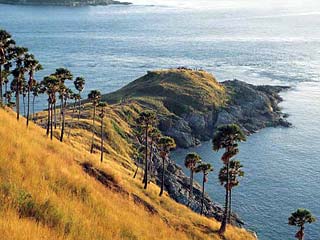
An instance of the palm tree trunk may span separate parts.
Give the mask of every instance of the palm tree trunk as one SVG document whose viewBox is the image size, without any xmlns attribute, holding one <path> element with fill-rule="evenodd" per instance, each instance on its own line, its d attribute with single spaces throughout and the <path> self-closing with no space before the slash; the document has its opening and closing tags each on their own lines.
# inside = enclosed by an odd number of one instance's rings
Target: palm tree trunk
<svg viewBox="0 0 320 240">
<path fill-rule="evenodd" d="M 189 198 L 191 201 L 193 194 L 193 175 L 194 173 L 192 169 L 190 171 L 190 187 Z"/>
<path fill-rule="evenodd" d="M 8 85 L 7 81 L 5 81 L 5 93 L 7 93 Z M 5 101 L 5 103 L 8 104 L 8 99 L 6 94 Z"/>
<path fill-rule="evenodd" d="M 25 99 L 25 95 L 23 91 L 23 99 L 22 97 L 23 105 L 23 111 L 25 117 L 26 115 L 26 108 Z"/>
<path fill-rule="evenodd" d="M 63 103 L 64 101 L 62 96 L 61 98 L 61 102 L 60 105 L 61 103 L 60 107 L 59 122 L 59 128 L 61 128 L 62 127 L 63 115 L 64 108 Z"/>
<path fill-rule="evenodd" d="M 16 106 L 17 116 L 17 120 L 21 119 L 20 118 L 20 108 L 19 95 L 18 82 L 17 84 L 16 88 L 17 86 L 16 93 Z"/>
<path fill-rule="evenodd" d="M 202 190 L 202 194 L 201 205 L 201 210 L 200 214 L 203 215 L 204 201 L 205 186 L 205 174 L 203 174 Z"/>
<path fill-rule="evenodd" d="M 50 109 L 51 113 L 50 116 L 51 116 L 50 125 L 51 130 L 50 137 L 51 141 L 53 138 L 53 113 L 54 109 L 53 111 L 53 106 L 51 103 L 51 111 Z"/>
<path fill-rule="evenodd" d="M 48 99 L 48 117 L 47 126 L 47 130 L 46 134 L 48 137 L 50 130 L 50 126 L 51 112 L 51 108 L 50 99 Z"/>
<path fill-rule="evenodd" d="M 36 98 L 35 94 L 33 97 L 32 106 L 32 113 L 33 111 L 32 116 L 32 121 L 35 121 L 35 96 Z"/>
<path fill-rule="evenodd" d="M 73 127 L 74 113 L 75 113 L 76 105 L 76 99 L 74 102 L 73 108 L 73 112 L 71 122 L 69 126 L 68 135 L 68 139 L 70 137 L 71 129 L 71 127 Z"/>
<path fill-rule="evenodd" d="M 231 219 L 231 209 L 232 201 L 231 203 L 232 199 L 232 191 L 230 188 L 229 193 L 229 201 L 228 214 L 227 223 L 229 223 L 230 225 Z"/>
<path fill-rule="evenodd" d="M 145 165 L 144 180 L 143 178 L 144 184 L 144 189 L 147 189 L 148 181 L 147 182 L 148 174 L 148 127 L 149 127 L 147 123 L 145 131 Z"/>
<path fill-rule="evenodd" d="M 3 85 L 2 70 L 2 66 L 0 63 L 0 102 L 3 103 L 3 90 L 2 85 Z"/>
<path fill-rule="evenodd" d="M 135 172 L 133 178 L 136 178 L 136 176 L 138 172 L 139 167 L 138 164 Z"/>
<path fill-rule="evenodd" d="M 28 87 L 28 91 L 27 102 L 27 127 L 29 125 L 29 121 L 30 107 L 30 87 Z"/>
<path fill-rule="evenodd" d="M 229 163 L 228 161 L 227 168 L 227 181 L 225 189 L 226 189 L 225 200 L 225 206 L 223 219 L 221 223 L 221 226 L 219 230 L 219 234 L 221 234 L 225 233 L 227 224 L 228 207 L 229 205 L 229 189 L 228 191 L 229 183 Z"/>
<path fill-rule="evenodd" d="M 63 141 L 65 126 L 65 110 L 64 106 L 62 107 L 61 108 L 62 111 L 61 114 L 62 121 L 61 126 L 61 132 L 60 139 L 61 143 Z M 62 104 L 65 104 L 63 101 L 62 99 Z"/>
<path fill-rule="evenodd" d="M 79 96 L 80 96 L 79 100 L 79 104 L 78 115 L 78 124 L 80 120 L 81 110 L 81 97 L 80 93 L 81 93 L 79 90 Z"/>
<path fill-rule="evenodd" d="M 95 119 L 96 111 L 96 107 L 94 104 L 93 117 L 93 131 L 91 145 L 90 153 L 92 154 L 93 153 L 94 143 L 95 129 Z"/>
<path fill-rule="evenodd" d="M 57 122 L 56 111 L 56 104 L 55 102 L 53 108 L 54 106 L 54 127 L 56 130 L 57 126 Z"/>
<path fill-rule="evenodd" d="M 159 196 L 162 196 L 164 189 L 165 174 L 165 159 L 166 158 L 162 157 L 162 175 L 161 190 Z"/>
<path fill-rule="evenodd" d="M 150 153 L 148 166 L 148 170 L 150 177 L 149 179 L 151 179 L 152 175 L 153 157 L 153 140 L 151 137 L 150 148 Z"/>
<path fill-rule="evenodd" d="M 104 143 L 103 128 L 103 118 L 101 118 L 101 153 L 100 160 L 102 164 L 103 160 L 103 156 L 104 152 L 103 146 L 104 148 Z"/>
</svg>

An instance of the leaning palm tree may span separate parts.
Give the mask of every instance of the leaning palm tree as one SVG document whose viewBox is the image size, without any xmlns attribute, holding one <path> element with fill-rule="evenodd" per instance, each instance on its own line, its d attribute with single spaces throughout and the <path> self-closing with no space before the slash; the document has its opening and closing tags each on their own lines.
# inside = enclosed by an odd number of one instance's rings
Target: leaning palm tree
<svg viewBox="0 0 320 240">
<path fill-rule="evenodd" d="M 238 143 L 247 140 L 243 132 L 239 126 L 235 124 L 229 124 L 227 125 L 223 125 L 218 128 L 213 138 L 212 142 L 214 151 L 218 151 L 221 149 L 225 149 L 225 153 L 223 155 L 221 159 L 226 167 L 226 184 L 228 187 L 230 182 L 229 175 L 230 159 L 236 155 L 239 151 L 238 147 Z M 228 218 L 229 196 L 229 191 L 226 187 L 225 202 L 225 206 L 224 213 L 220 229 L 219 230 L 219 234 L 223 234 L 226 230 L 227 222 Z"/>
<path fill-rule="evenodd" d="M 157 123 L 157 118 L 155 112 L 151 111 L 144 111 L 140 113 L 138 119 L 137 118 L 137 123 L 144 131 L 144 135 L 145 135 L 144 139 L 145 147 L 145 168 L 143 181 L 144 183 L 144 189 L 147 189 L 148 181 L 148 153 L 149 143 L 148 145 L 149 137 L 149 132 Z"/>
<path fill-rule="evenodd" d="M 105 111 L 105 107 L 108 105 L 104 102 L 100 102 L 98 106 L 101 110 L 99 115 L 101 122 L 101 129 L 100 134 L 101 140 L 100 153 L 101 151 L 100 158 L 101 163 L 103 162 L 104 146 L 104 134 L 103 136 L 104 130 L 104 123 Z"/>
<path fill-rule="evenodd" d="M 36 84 L 37 83 L 34 77 L 35 72 L 39 71 L 43 69 L 41 64 L 40 64 L 38 60 L 35 59 L 34 55 L 30 54 L 26 54 L 25 59 L 25 65 L 27 72 L 28 70 L 29 79 L 27 85 L 27 120 L 26 124 L 27 126 L 29 125 L 30 107 L 30 93 L 32 90 L 32 89 Z"/>
<path fill-rule="evenodd" d="M 3 103 L 3 85 L 4 81 L 3 74 L 3 67 L 4 69 L 6 64 L 7 65 L 13 56 L 12 51 L 13 48 L 15 43 L 10 34 L 6 31 L 2 29 L 0 29 L 0 102 Z"/>
<path fill-rule="evenodd" d="M 162 196 L 164 190 L 165 174 L 165 161 L 168 157 L 169 154 L 172 149 L 176 148 L 176 144 L 173 138 L 166 136 L 165 137 L 161 137 L 158 142 L 158 146 L 160 150 L 160 155 L 162 159 L 162 175 L 161 188 L 159 196 Z"/>
<path fill-rule="evenodd" d="M 92 102 L 93 108 L 93 121 L 92 130 L 93 128 L 92 136 L 90 152 L 91 154 L 93 153 L 94 145 L 95 127 L 96 109 L 97 105 L 100 101 L 101 97 L 101 95 L 100 91 L 96 90 L 92 90 L 88 95 L 88 99 Z"/>
<path fill-rule="evenodd" d="M 204 198 L 205 188 L 205 184 L 208 180 L 207 178 L 208 174 L 214 170 L 210 163 L 201 163 L 195 168 L 195 172 L 197 173 L 201 172 L 203 173 L 202 190 L 201 206 L 201 210 L 200 212 L 201 216 L 203 214 L 204 204 Z"/>
<path fill-rule="evenodd" d="M 193 152 L 186 155 L 185 160 L 185 167 L 189 169 L 190 169 L 190 186 L 189 195 L 189 199 L 192 199 L 193 193 L 193 176 L 195 171 L 196 165 L 201 163 L 201 158 L 197 153 Z"/>
<path fill-rule="evenodd" d="M 229 202 L 227 219 L 227 223 L 230 223 L 231 214 L 232 202 L 232 189 L 237 186 L 239 185 L 239 177 L 243 177 L 244 176 L 244 172 L 242 169 L 243 166 L 241 165 L 240 161 L 235 160 L 231 160 L 229 164 L 229 185 L 227 185 L 227 167 L 225 166 L 222 167 L 219 173 L 219 180 L 222 186 L 223 185 L 229 192 Z"/>
<path fill-rule="evenodd" d="M 78 92 L 79 96 L 80 96 L 78 101 L 79 105 L 78 112 L 78 122 L 80 121 L 81 109 L 81 92 L 83 91 L 85 83 L 85 79 L 82 77 L 77 77 L 74 82 L 74 87 L 75 85 L 76 90 L 78 90 Z"/>
<path fill-rule="evenodd" d="M 288 219 L 288 224 L 290 225 L 299 227 L 299 231 L 296 233 L 295 237 L 300 240 L 303 240 L 304 238 L 305 232 L 304 234 L 305 224 L 308 223 L 310 224 L 316 221 L 316 219 L 309 210 L 299 208 L 295 213 L 294 211 Z"/>
</svg>

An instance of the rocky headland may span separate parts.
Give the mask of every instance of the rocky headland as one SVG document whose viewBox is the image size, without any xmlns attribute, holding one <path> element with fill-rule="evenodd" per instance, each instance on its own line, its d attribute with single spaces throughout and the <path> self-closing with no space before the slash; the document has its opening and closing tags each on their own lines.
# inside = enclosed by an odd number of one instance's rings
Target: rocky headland
<svg viewBox="0 0 320 240">
<path fill-rule="evenodd" d="M 154 71 L 150 71 L 144 76 L 134 81 L 117 91 L 103 96 L 103 99 L 112 105 L 116 104 L 126 106 L 137 104 L 144 109 L 150 109 L 156 111 L 159 119 L 159 128 L 163 134 L 173 137 L 178 147 L 187 148 L 194 146 L 211 139 L 216 128 L 221 124 L 236 123 L 249 135 L 265 127 L 289 127 L 290 123 L 286 119 L 286 114 L 282 113 L 278 105 L 282 100 L 279 93 L 289 87 L 277 86 L 256 86 L 237 80 L 218 82 L 213 75 L 207 72 L 181 68 L 177 69 Z M 169 159 L 166 163 L 167 167 L 165 189 L 171 197 L 178 202 L 188 206 L 196 212 L 200 212 L 201 188 L 198 183 L 194 183 L 194 197 L 190 202 L 188 198 L 189 178 L 175 162 Z M 223 215 L 223 208 L 206 196 L 204 203 L 204 215 L 221 220 Z M 153 175 L 159 185 L 162 171 L 161 158 L 156 153 L 153 159 Z M 241 226 L 243 223 L 237 215 L 233 213 L 232 220 L 233 225 Z M 137 162 L 138 167 L 144 163 Z"/>
</svg>

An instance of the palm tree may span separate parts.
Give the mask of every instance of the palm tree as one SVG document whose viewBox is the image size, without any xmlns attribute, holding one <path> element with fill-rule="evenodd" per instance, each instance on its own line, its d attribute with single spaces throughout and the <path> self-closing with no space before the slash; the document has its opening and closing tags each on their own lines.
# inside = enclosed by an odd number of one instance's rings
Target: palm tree
<svg viewBox="0 0 320 240">
<path fill-rule="evenodd" d="M 25 56 L 28 50 L 27 48 L 21 47 L 15 47 L 14 49 L 15 63 L 16 67 L 15 68 L 12 72 L 13 77 L 13 81 L 11 83 L 11 90 L 15 92 L 16 103 L 17 119 L 18 121 L 20 117 L 20 94 L 22 93 L 25 80 L 24 75 L 26 69 L 24 66 L 24 62 Z"/>
<path fill-rule="evenodd" d="M 10 107 L 14 106 L 14 103 L 11 101 L 13 92 L 11 91 L 6 91 L 4 95 L 5 99 L 6 97 L 7 102 L 7 106 Z"/>
<path fill-rule="evenodd" d="M 73 77 L 72 73 L 67 69 L 65 68 L 57 68 L 54 74 L 59 81 L 59 98 L 61 102 L 60 109 L 60 124 L 61 124 L 64 112 L 64 97 L 66 88 L 65 86 L 65 82 L 66 80 L 70 80 L 71 81 Z M 54 103 L 54 113 L 55 129 L 57 125 L 56 116 L 56 106 Z M 59 125 L 60 127 L 62 126 L 60 125 Z"/>
<path fill-rule="evenodd" d="M 1 71 L 2 79 L 5 85 L 5 93 L 9 91 L 8 90 L 9 77 L 11 73 L 12 63 L 10 62 L 6 62 L 8 63 L 4 64 L 4 69 L 5 70 Z M 6 96 L 4 96 L 6 101 L 7 104 L 9 102 Z"/>
<path fill-rule="evenodd" d="M 28 97 L 27 102 L 27 127 L 29 124 L 30 106 L 30 93 L 32 90 L 32 89 L 37 83 L 34 77 L 35 72 L 39 71 L 43 69 L 41 64 L 40 64 L 38 60 L 35 59 L 34 55 L 30 54 L 27 54 L 25 57 L 25 65 L 26 69 L 28 72 L 29 76 L 29 80 L 27 86 L 27 93 Z"/>
<path fill-rule="evenodd" d="M 58 91 L 59 81 L 54 75 L 49 75 L 51 76 L 46 76 L 41 83 L 41 84 L 43 87 L 43 91 L 47 93 L 48 97 L 48 116 L 47 131 L 47 135 L 49 135 L 49 128 L 51 133 L 50 135 L 51 141 L 53 138 L 53 113 L 54 109 L 53 106 L 55 105 L 56 101 L 56 92 Z"/>
<path fill-rule="evenodd" d="M 238 177 L 243 177 L 244 175 L 244 173 L 242 169 L 243 166 L 241 165 L 240 161 L 235 160 L 231 160 L 229 164 L 229 187 L 227 184 L 227 167 L 225 166 L 222 167 L 219 173 L 219 178 L 221 185 L 225 185 L 224 186 L 229 192 L 229 203 L 228 210 L 227 223 L 230 223 L 231 214 L 232 200 L 232 189 L 237 186 L 239 185 L 239 181 Z"/>
<path fill-rule="evenodd" d="M 68 99 L 70 99 L 71 98 L 73 94 L 72 90 L 66 87 L 64 86 L 66 85 L 60 85 L 60 87 L 62 86 L 66 89 L 62 90 L 61 96 L 63 100 L 62 103 L 63 105 L 62 110 L 62 119 L 61 130 L 60 139 L 61 143 L 63 141 L 65 126 L 65 113 Z"/>
<path fill-rule="evenodd" d="M 3 83 L 4 79 L 3 76 L 3 72 L 2 68 L 10 61 L 12 56 L 13 56 L 11 53 L 15 43 L 10 34 L 6 31 L 2 29 L 0 29 L 0 102 L 3 103 Z"/>
<path fill-rule="evenodd" d="M 157 123 L 157 118 L 155 112 L 151 111 L 144 111 L 140 113 L 138 118 L 137 120 L 138 126 L 139 124 L 141 128 L 144 129 L 145 139 L 144 137 L 145 149 L 145 169 L 143 181 L 144 183 L 144 189 L 147 189 L 148 181 L 148 142 L 149 130 L 153 128 Z"/>
<path fill-rule="evenodd" d="M 304 234 L 305 224 L 308 223 L 310 224 L 316 221 L 316 219 L 309 210 L 299 208 L 295 213 L 294 211 L 288 219 L 288 224 L 294 226 L 296 226 L 300 228 L 298 232 L 296 233 L 295 237 L 300 240 L 303 240 L 304 238 Z"/>
<path fill-rule="evenodd" d="M 162 175 L 161 188 L 159 196 L 162 196 L 164 190 L 165 174 L 165 161 L 168 157 L 169 154 L 171 150 L 175 148 L 176 146 L 174 139 L 170 137 L 164 136 L 166 137 L 161 137 L 158 142 L 158 145 L 160 149 L 160 155 L 162 159 Z"/>
<path fill-rule="evenodd" d="M 93 129 L 91 145 L 90 152 L 92 155 L 94 146 L 95 126 L 96 108 L 96 107 L 99 102 L 101 98 L 101 94 L 100 91 L 96 90 L 92 90 L 88 95 L 88 99 L 92 102 L 93 108 L 93 124 L 92 129 Z"/>
<path fill-rule="evenodd" d="M 149 132 L 149 137 L 150 141 L 149 146 L 150 146 L 149 159 L 150 159 L 149 164 L 149 169 L 148 169 L 151 176 L 154 172 L 153 171 L 154 163 L 153 161 L 155 149 L 157 147 L 157 143 L 161 137 L 162 135 L 158 128 L 153 127 Z"/>
<path fill-rule="evenodd" d="M 81 109 L 81 92 L 83 91 L 85 83 L 85 79 L 82 77 L 77 77 L 74 82 L 74 87 L 75 85 L 76 90 L 78 90 L 78 93 L 80 97 L 79 96 L 79 101 L 78 118 L 78 122 L 80 121 Z"/>
<path fill-rule="evenodd" d="M 213 138 L 212 142 L 214 151 L 218 151 L 221 149 L 225 149 L 225 152 L 221 158 L 226 168 L 226 186 L 229 186 L 230 182 L 229 175 L 230 159 L 236 155 L 239 151 L 238 147 L 238 143 L 247 140 L 243 132 L 238 125 L 234 124 L 229 124 L 227 125 L 223 125 L 218 128 Z M 226 187 L 225 202 L 225 206 L 224 213 L 220 229 L 219 228 L 219 233 L 222 234 L 226 231 L 227 220 L 228 216 L 229 196 L 229 191 Z"/>
<path fill-rule="evenodd" d="M 105 108 L 107 104 L 103 102 L 100 102 L 102 103 L 98 103 L 100 104 L 97 106 L 101 108 L 101 112 L 100 112 L 99 116 L 101 120 L 101 133 L 100 131 L 101 137 L 101 145 L 100 149 L 101 153 L 100 158 L 101 163 L 103 162 L 104 146 L 104 138 L 103 134 L 104 130 L 104 122 L 105 112 Z"/>
<path fill-rule="evenodd" d="M 208 181 L 207 176 L 208 174 L 214 170 L 210 163 L 201 163 L 195 168 L 195 172 L 197 173 L 201 172 L 203 173 L 202 190 L 201 207 L 201 209 L 200 214 L 203 215 L 204 203 L 205 184 Z"/>
<path fill-rule="evenodd" d="M 201 163 L 202 159 L 201 158 L 197 153 L 193 152 L 186 155 L 185 160 L 185 167 L 189 169 L 190 169 L 190 183 L 189 198 L 191 201 L 193 194 L 193 176 L 195 171 L 196 165 Z"/>
</svg>

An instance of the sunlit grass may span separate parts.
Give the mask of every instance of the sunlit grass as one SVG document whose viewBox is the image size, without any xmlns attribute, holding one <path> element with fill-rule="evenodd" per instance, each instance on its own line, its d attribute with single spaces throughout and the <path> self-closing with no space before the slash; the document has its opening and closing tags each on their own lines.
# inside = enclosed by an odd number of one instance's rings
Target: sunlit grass
<svg viewBox="0 0 320 240">
<path fill-rule="evenodd" d="M 73 128 L 70 136 L 62 143 L 55 139 L 51 142 L 45 135 L 45 130 L 31 123 L 27 130 L 24 118 L 17 122 L 12 111 L 0 109 L 0 227 L 1 239 L 15 240 L 42 239 L 74 239 L 78 240 L 123 239 L 219 239 L 215 232 L 219 229 L 219 223 L 212 219 L 202 217 L 182 205 L 176 203 L 165 194 L 162 198 L 158 197 L 159 189 L 156 185 L 150 184 L 147 191 L 142 189 L 141 174 L 136 179 L 132 178 L 134 165 L 129 157 L 131 149 L 129 143 L 124 140 L 108 122 L 107 126 L 112 136 L 106 145 L 108 152 L 103 163 L 99 163 L 99 152 L 90 156 L 88 152 L 89 139 L 91 135 L 89 129 Z M 90 162 L 96 167 L 110 175 L 116 184 L 120 185 L 129 195 L 118 193 L 107 188 L 84 172 L 79 163 Z M 244 230 L 230 226 L 225 238 L 237 240 L 244 239 L 249 240 L 254 238 Z M 149 213 L 143 206 L 134 203 L 132 194 L 135 194 L 155 208 L 158 213 L 154 214 Z M 125 121 L 112 112 L 116 122 L 126 133 L 130 134 L 129 126 Z M 91 123 L 89 119 L 80 121 Z"/>
</svg>

